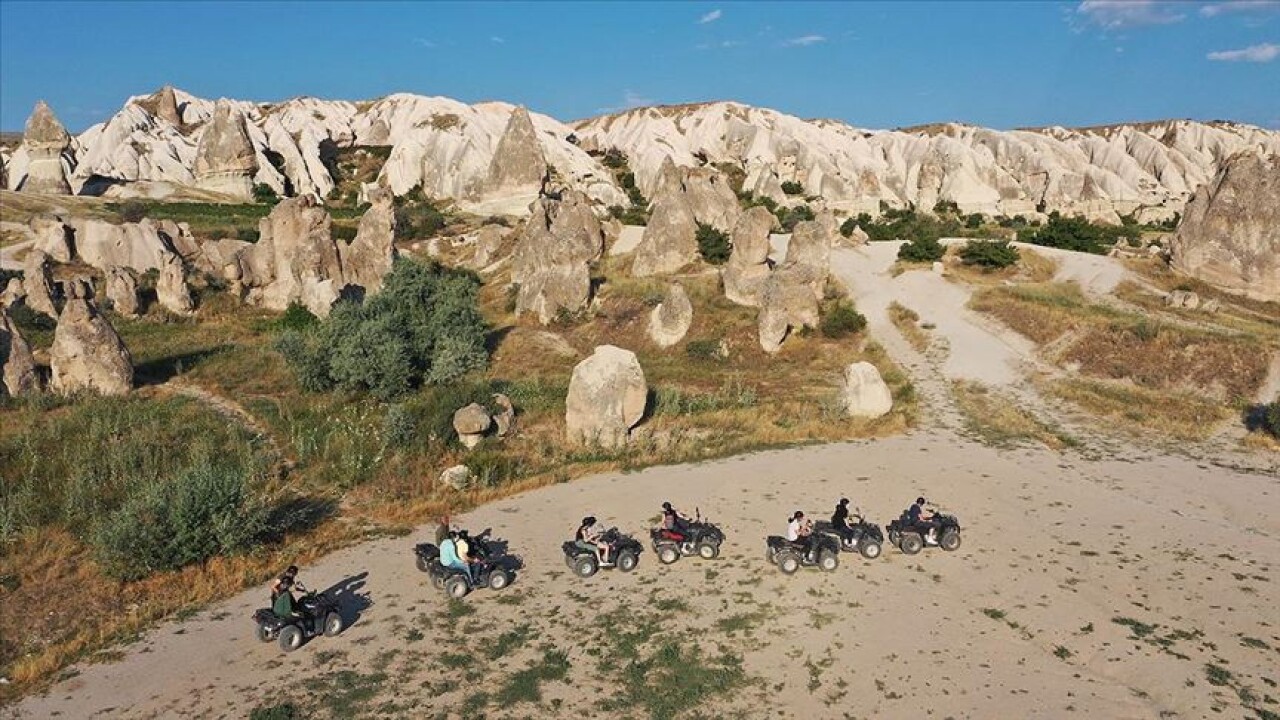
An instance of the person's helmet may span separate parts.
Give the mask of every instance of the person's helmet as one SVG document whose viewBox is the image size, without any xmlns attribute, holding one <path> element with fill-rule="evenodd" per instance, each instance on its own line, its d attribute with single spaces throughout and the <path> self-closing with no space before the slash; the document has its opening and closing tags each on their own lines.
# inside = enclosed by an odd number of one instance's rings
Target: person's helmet
<svg viewBox="0 0 1280 720">
<path fill-rule="evenodd" d="M 448 537 L 451 539 L 456 539 L 458 536 L 458 532 L 451 530 L 448 533 Z"/>
<path fill-rule="evenodd" d="M 458 533 L 458 537 L 465 539 L 468 539 L 469 537 L 468 531 L 464 530 L 459 530 Z"/>
<path fill-rule="evenodd" d="M 848 498 L 841 498 L 839 502 L 839 506 L 844 506 L 848 505 L 850 501 L 849 500 Z"/>
<path fill-rule="evenodd" d="M 297 575 L 299 571 L 298 567 L 295 565 L 289 565 L 284 574 L 286 576 L 293 577 Z"/>
<path fill-rule="evenodd" d="M 597 520 L 594 516 L 588 516 L 583 519 L 582 524 L 585 526 L 590 526 L 595 524 Z"/>
<path fill-rule="evenodd" d="M 920 505 L 925 505 L 926 501 L 924 497 L 918 497 L 915 502 Z"/>
<path fill-rule="evenodd" d="M 667 511 L 671 511 L 672 510 L 672 506 L 670 502 L 665 502 L 662 504 L 662 508 Z"/>
</svg>

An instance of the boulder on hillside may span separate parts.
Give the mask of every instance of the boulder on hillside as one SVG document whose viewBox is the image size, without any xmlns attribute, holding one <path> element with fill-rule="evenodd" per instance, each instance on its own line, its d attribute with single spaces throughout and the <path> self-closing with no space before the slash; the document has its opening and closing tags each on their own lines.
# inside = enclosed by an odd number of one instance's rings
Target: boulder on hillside
<svg viewBox="0 0 1280 720">
<path fill-rule="evenodd" d="M 1171 242 L 1171 262 L 1174 268 L 1223 289 L 1263 301 L 1280 301 L 1280 155 L 1261 156 L 1252 152 L 1233 155 L 1225 161 L 1212 181 L 1196 191 Z"/>
<path fill-rule="evenodd" d="M 492 416 L 497 436 L 501 438 L 507 437 L 514 429 L 516 416 L 516 412 L 513 403 L 507 395 L 501 393 L 497 393 L 492 396 L 493 402 L 500 410 Z"/>
<path fill-rule="evenodd" d="M 25 303 L 32 310 L 46 315 L 51 318 L 56 318 L 58 313 L 53 302 L 53 284 L 50 257 L 40 249 L 33 249 L 28 251 L 23 261 L 23 288 L 26 296 Z"/>
<path fill-rule="evenodd" d="M 26 124 L 21 147 L 26 151 L 27 161 L 26 175 L 17 189 L 22 192 L 61 195 L 68 195 L 72 192 L 63 162 L 63 156 L 71 145 L 71 137 L 46 103 L 42 99 L 36 105 Z"/>
<path fill-rule="evenodd" d="M 91 287 L 86 279 L 76 278 L 67 284 L 67 301 L 58 319 L 50 354 L 52 375 L 51 388 L 59 394 L 68 395 L 83 391 L 107 395 L 120 395 L 128 393 L 132 389 L 133 371 L 131 356 L 116 331 L 99 312 L 91 297 Z"/>
<path fill-rule="evenodd" d="M 182 315 L 189 315 L 194 311 L 195 307 L 186 278 L 185 267 L 181 259 L 175 254 L 169 254 L 161 266 L 156 285 L 157 300 L 160 305 L 171 313 Z"/>
<path fill-rule="evenodd" d="M 516 313 L 535 313 L 543 325 L 548 324 L 562 311 L 577 312 L 585 308 L 590 298 L 590 265 L 603 254 L 603 233 L 585 195 L 578 192 L 567 192 L 562 200 L 541 197 L 534 205 L 533 213 L 524 226 L 516 242 L 512 257 L 512 282 L 517 285 Z"/>
<path fill-rule="evenodd" d="M 31 349 L 10 317 L 7 306 L 0 306 L 0 397 L 7 395 L 14 397 L 38 392 L 40 388 L 40 379 Z"/>
<path fill-rule="evenodd" d="M 34 217 L 29 221 L 28 226 L 34 239 L 32 247 L 46 253 L 52 261 L 59 263 L 71 263 L 74 257 L 70 230 L 61 219 L 55 216 L 40 215 Z"/>
<path fill-rule="evenodd" d="M 631 272 L 634 277 L 642 277 L 674 273 L 698 260 L 697 225 L 691 206 L 683 194 L 677 190 L 665 192 L 653 201 L 651 214 L 639 244 L 635 249 Z"/>
<path fill-rule="evenodd" d="M 798 264 L 784 266 L 772 272 L 763 284 L 758 319 L 758 338 L 762 349 L 770 353 L 778 351 L 789 332 L 805 327 L 816 328 L 819 322 L 819 303 L 812 289 L 817 277 L 817 271 L 809 265 Z"/>
<path fill-rule="evenodd" d="M 683 287 L 677 283 L 672 283 L 668 287 L 663 299 L 651 312 L 648 327 L 648 335 L 653 342 L 663 348 L 670 347 L 683 339 L 692 324 L 693 316 L 693 307 Z"/>
<path fill-rule="evenodd" d="M 472 471 L 465 465 L 457 465 L 442 471 L 439 480 L 441 484 L 454 490 L 461 492 L 469 489 L 474 478 Z"/>
<path fill-rule="evenodd" d="M 389 189 L 379 187 L 369 193 L 370 207 L 361 218 L 356 236 L 350 244 L 337 242 L 344 282 L 348 286 L 358 286 L 371 295 L 381 289 L 383 279 L 390 271 L 397 254 L 394 246 L 395 232 L 395 219 L 392 194 Z"/>
<path fill-rule="evenodd" d="M 497 224 L 488 224 L 480 228 L 472 237 L 473 255 L 469 266 L 476 270 L 482 270 L 497 260 L 508 231 L 505 226 Z"/>
<path fill-rule="evenodd" d="M 634 353 L 611 345 L 602 345 L 574 368 L 566 397 L 566 432 L 568 441 L 573 444 L 598 445 L 610 448 L 622 446 L 628 441 L 630 431 L 642 418 L 647 404 L 648 388 L 643 371 Z"/>
<path fill-rule="evenodd" d="M 240 200 L 252 199 L 253 178 L 259 167 L 255 150 L 250 138 L 246 120 L 242 113 L 226 99 L 220 99 L 216 103 L 212 119 L 205 127 L 197 144 L 194 168 L 197 187 L 225 194 Z"/>
<path fill-rule="evenodd" d="M 880 417 L 890 412 L 893 404 L 891 392 L 875 366 L 870 363 L 864 361 L 847 365 L 841 387 L 840 400 L 845 416 L 854 417 L 873 418 Z"/>
<path fill-rule="evenodd" d="M 238 256 L 239 282 L 249 289 L 249 301 L 271 310 L 284 311 L 292 302 L 299 302 L 319 318 L 327 316 L 342 287 L 342 269 L 337 248 L 331 234 L 331 217 L 313 196 L 305 195 L 280 201 L 259 224 L 259 241 Z"/>
<path fill-rule="evenodd" d="M 105 295 L 115 313 L 128 317 L 136 317 L 140 311 L 140 304 L 138 294 L 136 278 L 127 268 L 113 267 L 107 272 L 105 282 Z"/>
<path fill-rule="evenodd" d="M 755 206 L 742 213 L 734 227 L 731 234 L 733 249 L 728 262 L 721 269 L 721 276 L 726 298 L 737 304 L 752 307 L 759 306 L 761 291 L 770 271 L 768 260 L 769 248 L 769 235 L 775 221 L 774 216 L 765 207 Z"/>
<path fill-rule="evenodd" d="M 486 408 L 478 403 L 472 403 L 456 411 L 453 416 L 453 426 L 462 444 L 468 448 L 473 448 L 478 445 L 492 424 L 491 418 Z"/>
</svg>

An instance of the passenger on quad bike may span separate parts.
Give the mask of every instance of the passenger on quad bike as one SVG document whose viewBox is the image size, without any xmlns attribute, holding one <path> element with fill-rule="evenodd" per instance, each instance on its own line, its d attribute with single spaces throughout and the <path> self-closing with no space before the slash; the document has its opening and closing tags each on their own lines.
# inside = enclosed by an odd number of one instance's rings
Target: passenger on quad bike
<svg viewBox="0 0 1280 720">
<path fill-rule="evenodd" d="M 786 535 L 786 539 L 798 547 L 803 548 L 806 558 L 811 558 L 814 550 L 814 540 L 812 522 L 798 509 L 789 520 Z"/>
<path fill-rule="evenodd" d="M 662 529 L 668 538 L 680 542 L 688 541 L 688 527 L 689 519 L 675 510 L 670 502 L 664 502 L 662 506 Z"/>
<path fill-rule="evenodd" d="M 285 575 L 278 579 L 273 588 L 275 595 L 272 606 L 272 611 L 282 619 L 301 617 L 307 612 L 297 604 L 292 592 L 295 582 L 291 577 Z M 296 583 L 299 590 L 305 593 L 307 589 L 300 583 Z"/>
<path fill-rule="evenodd" d="M 458 546 L 458 532 L 450 531 L 447 538 L 442 541 L 439 547 L 439 563 L 445 567 L 460 570 L 466 574 L 469 582 L 473 582 L 473 577 L 470 565 L 462 559 Z"/>
<path fill-rule="evenodd" d="M 575 534 L 575 543 L 583 548 L 597 552 L 601 563 L 606 564 L 610 563 L 609 554 L 609 543 L 602 541 L 603 529 L 597 525 L 597 519 L 593 516 L 586 516 Z"/>
<path fill-rule="evenodd" d="M 838 503 L 831 519 L 832 528 L 847 542 L 851 541 L 854 535 L 854 531 L 849 525 L 848 521 L 849 513 L 848 509 L 849 498 L 842 498 Z"/>
<path fill-rule="evenodd" d="M 271 587 L 271 600 L 273 604 L 281 592 L 282 587 L 286 580 L 291 584 L 296 582 L 296 577 L 299 571 L 297 565 L 290 565 L 273 583 Z"/>
<path fill-rule="evenodd" d="M 917 498 L 915 502 L 906 512 L 909 524 L 920 531 L 926 544 L 937 545 L 936 534 L 936 524 L 935 519 L 936 513 L 925 510 L 926 499 L 922 496 Z"/>
</svg>

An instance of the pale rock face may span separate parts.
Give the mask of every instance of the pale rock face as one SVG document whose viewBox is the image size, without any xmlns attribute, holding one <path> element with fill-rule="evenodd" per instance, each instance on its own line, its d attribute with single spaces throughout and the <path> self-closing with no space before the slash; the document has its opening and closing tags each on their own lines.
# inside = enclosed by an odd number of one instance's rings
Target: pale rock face
<svg viewBox="0 0 1280 720">
<path fill-rule="evenodd" d="M 684 170 L 683 189 L 697 222 L 712 226 L 725 232 L 731 232 L 741 212 L 738 199 L 722 173 L 710 168 L 692 168 Z"/>
<path fill-rule="evenodd" d="M 152 98 L 155 116 L 174 126 L 179 126 L 183 124 L 181 113 L 173 87 L 165 84 Z"/>
<path fill-rule="evenodd" d="M 228 100 L 219 100 L 214 109 L 212 120 L 203 130 L 196 149 L 194 168 L 197 187 L 225 194 L 240 200 L 249 200 L 252 196 L 253 176 L 260 168 L 244 115 Z"/>
<path fill-rule="evenodd" d="M 862 418 L 878 418 L 890 412 L 893 404 L 891 392 L 875 366 L 866 361 L 850 364 L 845 370 L 840 399 L 846 416 Z"/>
<path fill-rule="evenodd" d="M 727 299 L 737 304 L 752 307 L 758 306 L 763 285 L 771 272 L 768 264 L 769 236 L 775 220 L 774 216 L 765 208 L 757 206 L 743 212 L 735 225 L 731 234 L 733 249 L 728 262 L 721 270 L 721 278 Z"/>
<path fill-rule="evenodd" d="M 473 243 L 474 253 L 470 266 L 477 270 L 482 270 L 497 260 L 508 231 L 504 226 L 496 224 L 484 225 L 477 231 L 472 239 Z"/>
<path fill-rule="evenodd" d="M 845 239 L 841 234 L 842 242 L 838 237 L 837 241 L 849 247 L 859 247 L 865 245 L 869 242 L 869 235 L 859 226 L 855 226 L 849 236 Z"/>
<path fill-rule="evenodd" d="M 16 277 L 11 277 L 3 291 L 0 291 L 0 307 L 8 308 L 13 306 L 20 302 L 24 302 L 27 296 L 21 279 Z"/>
<path fill-rule="evenodd" d="M 40 379 L 31 349 L 10 317 L 7 306 L 0 305 L 0 396 L 8 395 L 15 397 L 36 392 L 40 390 Z"/>
<path fill-rule="evenodd" d="M 649 321 L 648 332 L 650 339 L 659 346 L 664 348 L 672 346 L 684 338 L 692 324 L 693 316 L 693 307 L 684 289 L 680 284 L 672 283 L 668 288 L 661 303 L 652 310 Z"/>
<path fill-rule="evenodd" d="M 114 267 L 125 267 L 139 273 L 162 269 L 169 257 L 177 253 L 185 257 L 193 257 L 199 252 L 196 243 L 185 224 L 177 224 L 167 220 L 158 222 L 145 218 L 137 223 L 115 224 L 98 219 L 75 218 L 69 224 L 74 240 L 75 256 L 87 264 L 105 273 Z"/>
<path fill-rule="evenodd" d="M 160 268 L 156 286 L 157 298 L 158 303 L 167 310 L 177 315 L 190 315 L 195 308 L 191 293 L 186 281 L 185 268 L 181 258 L 174 254 L 170 254 L 165 259 Z"/>
<path fill-rule="evenodd" d="M 106 273 L 105 294 L 107 299 L 116 313 L 129 317 L 135 317 L 139 314 L 140 308 L 136 280 L 133 274 L 127 268 L 113 267 Z"/>
<path fill-rule="evenodd" d="M 1198 188 L 1171 242 L 1172 263 L 1175 268 L 1223 289 L 1267 301 L 1280 301 L 1280 154 L 1262 157 L 1252 152 L 1229 157 L 1211 183 Z"/>
<path fill-rule="evenodd" d="M 652 212 L 640 242 L 635 251 L 632 267 L 632 276 L 639 277 L 674 273 L 698 260 L 698 249 L 696 237 L 697 225 L 693 210 L 684 194 L 674 190 L 667 190 L 660 195 L 652 202 Z"/>
<path fill-rule="evenodd" d="M 810 266 L 801 264 L 789 264 L 772 272 L 763 284 L 758 321 L 758 338 L 761 346 L 766 352 L 773 353 L 778 351 L 789 332 L 804 327 L 817 327 L 819 320 L 818 298 L 812 290 L 818 272 Z"/>
<path fill-rule="evenodd" d="M 34 216 L 29 223 L 29 227 L 34 240 L 33 247 L 46 253 L 54 262 L 63 263 L 70 263 L 74 256 L 73 250 L 67 227 L 60 218 L 52 216 Z"/>
<path fill-rule="evenodd" d="M 462 444 L 468 448 L 474 448 L 481 441 L 491 425 L 491 418 L 485 407 L 476 403 L 472 403 L 456 411 L 453 416 L 453 426 Z"/>
<path fill-rule="evenodd" d="M 23 141 L 26 158 L 25 177 L 19 189 L 23 192 L 46 194 L 69 195 L 72 191 L 67 176 L 62 157 L 71 145 L 71 137 L 45 102 L 39 100 L 26 124 Z"/>
<path fill-rule="evenodd" d="M 68 283 L 68 299 L 58 320 L 51 351 L 52 389 L 59 394 L 68 395 L 83 391 L 107 395 L 125 395 L 132 389 L 133 371 L 131 356 L 115 330 L 98 311 L 91 297 L 88 282 L 81 278 Z"/>
<path fill-rule="evenodd" d="M 786 258 L 786 265 L 804 265 L 812 269 L 812 288 L 817 299 L 821 299 L 824 295 L 826 280 L 829 274 L 831 250 L 839 230 L 831 212 L 822 212 L 812 221 L 803 221 L 796 224 L 789 242 Z"/>
<path fill-rule="evenodd" d="M 341 289 L 343 276 L 337 248 L 331 236 L 331 217 L 311 195 L 282 200 L 259 225 L 259 241 L 239 255 L 239 282 L 250 288 L 249 300 L 271 310 L 284 311 L 291 302 L 299 302 L 317 316 L 326 318 Z"/>
<path fill-rule="evenodd" d="M 623 445 L 628 441 L 630 430 L 642 419 L 647 401 L 648 387 L 640 364 L 634 353 L 611 345 L 603 345 L 596 348 L 592 355 L 578 364 L 573 371 L 566 400 L 566 431 L 568 441 L 573 444 L 598 445 L 611 448 Z"/>
<path fill-rule="evenodd" d="M 507 437 L 514 429 L 516 416 L 515 408 L 509 397 L 501 393 L 497 393 L 492 396 L 494 404 L 499 408 L 498 412 L 492 416 L 496 431 L 496 435 L 501 438 Z"/>
<path fill-rule="evenodd" d="M 371 294 L 380 291 L 383 279 L 390 271 L 397 254 L 394 246 L 395 226 L 395 215 L 390 191 L 383 187 L 370 193 L 371 206 L 362 217 L 355 237 L 349 245 L 337 240 L 337 244 L 346 285 L 358 286 Z"/>
<path fill-rule="evenodd" d="M 439 482 L 445 486 L 459 492 L 467 490 L 470 486 L 473 479 L 473 475 L 470 469 L 465 465 L 456 465 L 445 470 L 440 475 Z"/>
<path fill-rule="evenodd" d="M 590 264 L 603 254 L 603 232 L 583 193 L 569 192 L 560 201 L 544 197 L 535 203 L 533 213 L 518 237 L 512 257 L 512 281 L 519 286 L 516 305 L 517 313 L 535 313 L 543 325 L 548 324 L 562 310 L 576 312 L 584 308 L 590 299 Z"/>
<path fill-rule="evenodd" d="M 33 249 L 26 254 L 23 263 L 23 288 L 26 294 L 25 303 L 30 309 L 56 319 L 58 314 L 53 302 L 53 284 L 50 257 L 41 250 Z"/>
<path fill-rule="evenodd" d="M 525 196 L 536 197 L 542 187 L 548 173 L 547 163 L 539 143 L 537 134 L 528 111 L 523 107 L 518 107 L 513 110 L 490 163 L 488 177 L 484 190 L 485 194 L 508 196 Z"/>
</svg>

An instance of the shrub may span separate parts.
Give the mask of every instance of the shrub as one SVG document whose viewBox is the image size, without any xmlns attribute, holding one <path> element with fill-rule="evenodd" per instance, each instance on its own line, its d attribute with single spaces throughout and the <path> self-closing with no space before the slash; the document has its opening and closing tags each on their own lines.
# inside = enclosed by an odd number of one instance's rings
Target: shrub
<svg viewBox="0 0 1280 720">
<path fill-rule="evenodd" d="M 429 199 L 422 195 L 421 189 L 419 188 L 405 195 L 396 197 L 394 201 L 395 206 L 394 215 L 397 238 L 426 238 L 433 237 L 446 227 L 448 220 L 444 213 Z"/>
<path fill-rule="evenodd" d="M 722 359 L 720 341 L 715 339 L 697 339 L 687 342 L 685 349 L 685 353 L 689 358 L 702 361 L 717 361 Z"/>
<path fill-rule="evenodd" d="M 940 200 L 935 203 L 933 209 L 933 213 L 937 215 L 958 215 L 960 211 L 957 203 L 953 201 Z"/>
<path fill-rule="evenodd" d="M 238 228 L 236 231 L 236 238 L 242 241 L 252 243 L 257 243 L 260 238 L 260 231 L 256 228 Z"/>
<path fill-rule="evenodd" d="M 269 706 L 260 706 L 252 710 L 249 716 L 249 720 L 300 720 L 304 717 L 299 709 L 292 703 L 287 702 Z"/>
<path fill-rule="evenodd" d="M 148 208 L 147 204 L 136 200 L 128 200 L 119 205 L 118 210 L 121 220 L 128 223 L 136 223 L 141 221 L 147 216 Z"/>
<path fill-rule="evenodd" d="M 855 229 L 859 228 L 859 220 L 856 218 L 849 218 L 844 221 L 839 228 L 841 235 L 847 238 L 851 236 Z"/>
<path fill-rule="evenodd" d="M 606 167 L 612 169 L 618 169 L 628 167 L 628 160 L 626 154 L 618 148 L 611 148 L 607 149 L 601 159 L 602 164 Z"/>
<path fill-rule="evenodd" d="M 959 253 L 963 262 L 968 265 L 976 265 L 988 268 L 1002 268 L 1011 266 L 1017 263 L 1020 258 L 1019 252 L 1007 241 L 970 241 Z"/>
<path fill-rule="evenodd" d="M 966 218 L 965 227 L 969 229 L 976 229 L 982 226 L 984 218 L 982 214 L 978 213 L 973 213 Z"/>
<path fill-rule="evenodd" d="M 276 345 L 304 389 L 318 392 L 335 387 L 353 391 L 367 391 L 383 401 L 395 398 L 420 385 L 449 382 L 485 365 L 488 358 L 485 343 L 486 326 L 478 307 L 478 280 L 471 274 L 401 258 L 396 261 L 380 293 L 360 301 L 348 299 L 337 302 L 329 316 L 309 331 L 290 330 L 279 336 Z"/>
<path fill-rule="evenodd" d="M 710 225 L 698 223 L 696 237 L 700 254 L 704 260 L 713 265 L 721 265 L 728 261 L 732 250 L 732 246 L 728 234 Z"/>
<path fill-rule="evenodd" d="M 1280 398 L 1264 407 L 1261 415 L 1262 421 L 1262 429 L 1277 438 L 1280 438 Z"/>
<path fill-rule="evenodd" d="M 826 337 L 834 339 L 842 338 L 852 335 L 861 331 L 866 327 L 867 319 L 855 309 L 853 305 L 847 301 L 840 300 L 835 302 L 820 319 L 820 331 Z"/>
<path fill-rule="evenodd" d="M 252 189 L 252 196 L 255 203 L 275 205 L 281 200 L 275 190 L 265 183 L 255 183 Z"/>
<path fill-rule="evenodd" d="M 786 181 L 781 184 L 781 188 L 784 193 L 791 196 L 803 195 L 804 191 L 803 186 L 799 182 L 791 181 Z"/>
<path fill-rule="evenodd" d="M 739 200 L 745 210 L 757 206 L 765 207 L 771 213 L 777 215 L 778 209 L 777 202 L 767 196 L 755 196 L 750 192 L 739 193 Z"/>
<path fill-rule="evenodd" d="M 318 322 L 318 318 L 299 302 L 295 301 L 290 303 L 286 310 L 276 321 L 276 327 L 281 330 L 304 330 L 315 326 Z"/>
<path fill-rule="evenodd" d="M 101 520 L 90 536 L 90 544 L 105 573 L 114 578 L 127 581 L 140 579 L 158 571 L 172 570 L 203 561 L 215 555 L 242 552 L 252 546 L 266 530 L 266 508 L 250 496 L 246 475 L 242 468 L 204 464 L 192 467 L 168 482 L 160 481 L 141 486 L 117 509 Z"/>
<path fill-rule="evenodd" d="M 1073 217 L 1065 218 L 1056 212 L 1050 214 L 1048 221 L 1043 227 L 1026 234 L 1025 241 L 1033 244 L 1095 254 L 1105 254 L 1118 238 L 1131 236 L 1136 231 L 1130 228 L 1115 228 L 1093 224 L 1082 218 Z"/>
<path fill-rule="evenodd" d="M 789 208 L 778 207 L 774 212 L 784 233 L 791 233 L 797 223 L 803 221 L 810 221 L 815 219 L 815 215 L 809 206 L 805 205 L 800 205 L 795 207 Z"/>
<path fill-rule="evenodd" d="M 945 253 L 945 247 L 935 238 L 926 237 L 916 239 L 901 246 L 898 255 L 898 259 L 909 262 L 932 262 L 941 260 Z"/>
</svg>

